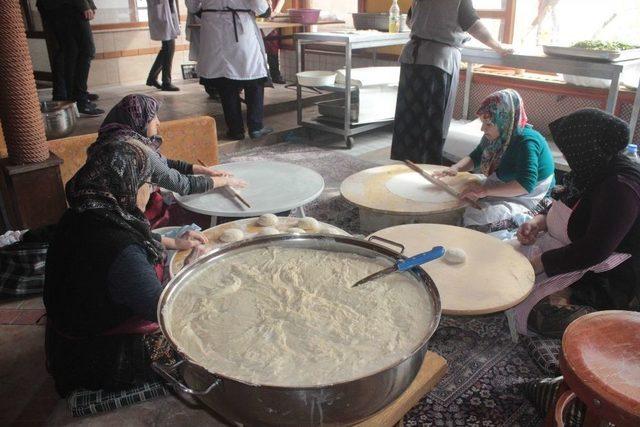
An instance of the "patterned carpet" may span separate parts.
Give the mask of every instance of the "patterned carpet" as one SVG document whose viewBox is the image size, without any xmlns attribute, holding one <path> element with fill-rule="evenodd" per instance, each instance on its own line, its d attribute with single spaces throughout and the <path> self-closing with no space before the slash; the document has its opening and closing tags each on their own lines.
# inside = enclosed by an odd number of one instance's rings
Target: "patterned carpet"
<svg viewBox="0 0 640 427">
<path fill-rule="evenodd" d="M 449 369 L 447 374 L 435 389 L 407 414 L 405 421 L 406 426 L 537 426 L 542 424 L 540 417 L 519 390 L 519 385 L 529 380 L 543 376 L 529 356 L 524 345 L 511 342 L 505 315 L 474 317 L 443 317 L 436 333 L 430 343 L 430 349 L 444 357 L 448 362 Z M 313 203 L 305 207 L 307 215 L 342 228 L 353 234 L 360 234 L 358 211 L 341 198 L 339 188 L 342 181 L 352 174 L 377 165 L 345 154 L 310 146 L 283 143 L 267 147 L 240 152 L 223 159 L 224 162 L 255 160 L 273 160 L 294 163 L 314 169 L 324 177 L 326 186 L 322 195 Z"/>
</svg>

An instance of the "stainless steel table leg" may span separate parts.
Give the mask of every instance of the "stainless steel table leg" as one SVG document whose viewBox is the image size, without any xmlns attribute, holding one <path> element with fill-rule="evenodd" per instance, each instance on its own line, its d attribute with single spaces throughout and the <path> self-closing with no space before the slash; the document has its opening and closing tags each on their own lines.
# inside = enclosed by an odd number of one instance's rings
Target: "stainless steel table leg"
<svg viewBox="0 0 640 427">
<path fill-rule="evenodd" d="M 467 61 L 467 67 L 465 77 L 465 83 L 463 103 L 463 107 L 462 116 L 463 120 L 468 120 L 469 118 L 468 112 L 469 114 L 470 97 L 471 87 L 473 75 L 473 64 Z"/>
<path fill-rule="evenodd" d="M 350 137 L 351 123 L 351 81 L 352 59 L 352 51 L 350 43 L 346 42 L 345 45 L 345 105 L 344 128 L 344 138 L 346 146 L 350 149 L 352 140 Z"/>
<path fill-rule="evenodd" d="M 615 109 L 617 101 L 619 91 L 619 87 L 620 71 L 611 79 L 611 83 L 607 100 L 606 111 L 611 114 L 615 114 Z"/>
<path fill-rule="evenodd" d="M 637 125 L 640 112 L 640 82 L 637 90 L 633 106 L 630 119 L 630 139 L 629 143 L 632 143 L 634 139 L 634 136 Z"/>
<path fill-rule="evenodd" d="M 211 220 L 210 225 L 211 228 L 216 226 L 217 224 L 217 216 L 211 216 Z"/>
<path fill-rule="evenodd" d="M 301 207 L 294 208 L 292 211 L 294 217 L 302 218 L 306 217 L 306 215 L 304 210 L 304 206 L 299 206 Z"/>
<path fill-rule="evenodd" d="M 297 120 L 297 124 L 301 126 L 303 117 L 302 112 L 302 89 L 300 85 L 296 83 L 296 102 Z M 300 40 L 296 40 L 296 61 L 297 73 L 301 72 L 303 68 L 303 58 L 302 43 Z"/>
</svg>

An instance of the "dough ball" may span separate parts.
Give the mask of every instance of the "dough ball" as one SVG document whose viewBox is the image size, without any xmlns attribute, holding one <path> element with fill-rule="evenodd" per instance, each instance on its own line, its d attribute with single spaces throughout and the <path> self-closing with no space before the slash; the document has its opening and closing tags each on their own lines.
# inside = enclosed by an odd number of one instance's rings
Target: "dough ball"
<svg viewBox="0 0 640 427">
<path fill-rule="evenodd" d="M 447 263 L 454 264 L 461 264 L 466 262 L 467 255 L 465 251 L 459 248 L 451 248 L 446 250 L 444 258 Z"/>
<path fill-rule="evenodd" d="M 280 234 L 280 232 L 277 228 L 273 227 L 263 227 L 258 233 L 258 235 L 265 236 L 271 235 L 275 235 Z"/>
<path fill-rule="evenodd" d="M 236 242 L 242 240 L 244 236 L 244 234 L 242 230 L 236 228 L 232 228 L 224 231 L 220 237 L 220 241 L 227 243 Z"/>
<path fill-rule="evenodd" d="M 294 234 L 305 234 L 306 232 L 304 229 L 296 227 L 292 227 L 292 228 L 287 229 L 287 233 Z"/>
<path fill-rule="evenodd" d="M 273 214 L 264 214 L 259 217 L 257 222 L 259 226 L 266 227 L 272 227 L 276 225 L 277 225 L 279 220 L 277 216 Z"/>
<path fill-rule="evenodd" d="M 310 217 L 304 217 L 306 218 L 301 218 L 298 222 L 298 227 L 303 229 L 309 232 L 316 233 L 320 231 L 320 225 L 318 221 L 314 218 Z"/>
</svg>

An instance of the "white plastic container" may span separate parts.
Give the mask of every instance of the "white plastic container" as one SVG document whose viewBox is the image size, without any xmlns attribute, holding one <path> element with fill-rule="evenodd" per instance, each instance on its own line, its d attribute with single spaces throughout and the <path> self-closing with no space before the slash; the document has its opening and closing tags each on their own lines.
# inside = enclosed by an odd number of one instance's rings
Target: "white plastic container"
<svg viewBox="0 0 640 427">
<path fill-rule="evenodd" d="M 306 71 L 297 73 L 297 79 L 299 84 L 303 86 L 318 87 L 327 86 L 331 86 L 335 84 L 336 76 L 336 72 L 324 71 Z"/>
</svg>

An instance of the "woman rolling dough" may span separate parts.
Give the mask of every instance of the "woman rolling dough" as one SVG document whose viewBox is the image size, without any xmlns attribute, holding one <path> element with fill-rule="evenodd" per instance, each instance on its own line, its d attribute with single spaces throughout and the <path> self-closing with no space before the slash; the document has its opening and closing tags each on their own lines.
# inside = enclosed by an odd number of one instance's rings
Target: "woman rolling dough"
<svg viewBox="0 0 640 427">
<path fill-rule="evenodd" d="M 483 138 L 475 150 L 450 168 L 436 174 L 436 176 L 454 176 L 459 172 L 469 171 L 479 167 L 482 173 L 486 177 L 483 183 L 470 183 L 462 190 L 462 196 L 473 201 L 478 201 L 482 209 L 467 207 L 463 217 L 463 225 L 483 231 L 495 231 L 503 229 L 516 229 L 515 217 L 520 214 L 528 214 L 535 209 L 547 194 L 554 183 L 554 162 L 548 145 L 544 137 L 528 124 L 525 110 L 520 95 L 512 89 L 506 89 L 494 93 L 483 101 L 477 113 L 482 123 Z"/>
</svg>

